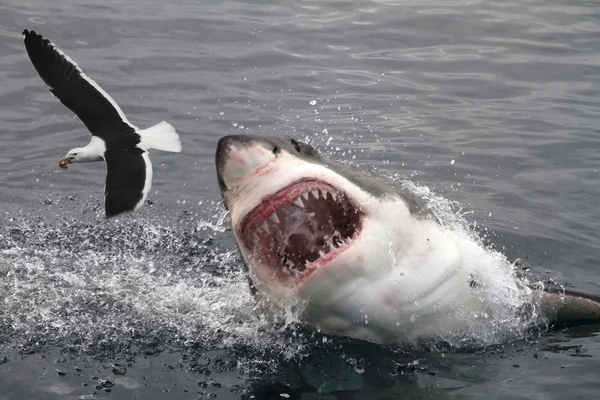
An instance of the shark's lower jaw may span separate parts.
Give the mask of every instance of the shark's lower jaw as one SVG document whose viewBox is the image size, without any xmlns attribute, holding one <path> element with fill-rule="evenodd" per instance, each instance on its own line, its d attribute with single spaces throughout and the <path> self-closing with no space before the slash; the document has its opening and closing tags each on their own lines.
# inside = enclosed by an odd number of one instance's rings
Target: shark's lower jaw
<svg viewBox="0 0 600 400">
<path fill-rule="evenodd" d="M 344 192 L 337 189 L 328 183 L 315 179 L 303 179 L 290 184 L 274 194 L 262 199 L 261 203 L 244 217 L 239 226 L 238 234 L 250 254 L 254 262 L 269 270 L 268 276 L 286 286 L 293 286 L 305 279 L 320 267 L 323 267 L 350 247 L 359 234 L 364 213 Z"/>
</svg>

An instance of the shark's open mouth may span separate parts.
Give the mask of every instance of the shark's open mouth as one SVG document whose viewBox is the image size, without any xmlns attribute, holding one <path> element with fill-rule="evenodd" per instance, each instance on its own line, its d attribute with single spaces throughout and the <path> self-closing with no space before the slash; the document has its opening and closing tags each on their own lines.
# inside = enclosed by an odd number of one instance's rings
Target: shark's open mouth
<svg viewBox="0 0 600 400">
<path fill-rule="evenodd" d="M 292 283 L 308 276 L 314 269 L 336 257 L 351 245 L 352 240 L 356 238 L 361 227 L 362 212 L 345 193 L 322 181 L 311 179 L 298 181 L 263 199 L 261 203 L 242 219 L 239 232 L 243 242 L 257 260 L 273 269 L 273 276 L 284 283 Z"/>
</svg>

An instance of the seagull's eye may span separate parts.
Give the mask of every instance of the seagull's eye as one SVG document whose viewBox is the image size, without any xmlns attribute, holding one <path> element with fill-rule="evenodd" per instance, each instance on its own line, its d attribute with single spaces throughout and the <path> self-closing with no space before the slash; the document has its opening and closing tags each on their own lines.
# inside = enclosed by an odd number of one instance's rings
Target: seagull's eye
<svg viewBox="0 0 600 400">
<path fill-rule="evenodd" d="M 73 156 L 75 156 L 79 153 L 72 153 Z"/>
</svg>

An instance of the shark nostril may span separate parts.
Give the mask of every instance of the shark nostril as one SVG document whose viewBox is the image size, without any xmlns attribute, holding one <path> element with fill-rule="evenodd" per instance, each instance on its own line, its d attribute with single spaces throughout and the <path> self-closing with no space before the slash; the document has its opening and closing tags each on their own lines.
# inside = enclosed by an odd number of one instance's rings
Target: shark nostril
<svg viewBox="0 0 600 400">
<path fill-rule="evenodd" d="M 242 147 L 244 143 L 248 143 L 249 139 L 242 136 L 237 136 L 230 135 L 222 137 L 218 142 L 216 153 L 217 159 L 221 159 L 230 157 L 232 151 L 238 150 Z"/>
<path fill-rule="evenodd" d="M 226 137 L 222 137 L 218 142 L 217 147 L 217 154 L 221 154 L 221 153 L 225 152 L 226 147 L 228 147 L 230 143 L 230 139 L 228 136 L 224 136 Z"/>
</svg>

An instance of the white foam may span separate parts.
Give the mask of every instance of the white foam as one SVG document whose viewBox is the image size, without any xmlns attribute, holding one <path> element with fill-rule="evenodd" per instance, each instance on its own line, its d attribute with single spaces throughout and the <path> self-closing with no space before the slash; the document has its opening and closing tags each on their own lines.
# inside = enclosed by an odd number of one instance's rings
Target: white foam
<svg viewBox="0 0 600 400">
<path fill-rule="evenodd" d="M 248 287 L 248 283 L 234 246 L 220 250 L 210 244 L 202 245 L 202 241 L 222 233 L 205 229 L 197 237 L 186 235 L 186 243 L 182 239 L 184 231 L 157 226 L 141 220 L 131 220 L 100 226 L 91 226 L 71 222 L 56 226 L 24 222 L 7 227 L 14 232 L 0 238 L 0 320 L 5 320 L 12 330 L 11 337 L 17 343 L 41 335 L 50 340 L 76 340 L 82 351 L 97 341 L 99 335 L 110 335 L 112 341 L 125 341 L 136 331 L 147 329 L 159 332 L 166 329 L 175 332 L 175 337 L 186 343 L 198 342 L 220 348 L 238 344 L 274 348 L 277 336 L 270 332 L 253 312 L 255 304 Z"/>
<path fill-rule="evenodd" d="M 248 289 L 247 279 L 231 237 L 225 228 L 230 223 L 220 206 L 215 216 L 196 220 L 194 233 L 179 223 L 171 223 L 165 226 L 138 218 L 98 225 L 76 221 L 52 223 L 47 219 L 6 223 L 0 234 L 0 318 L 13 331 L 12 340 L 26 340 L 37 333 L 56 338 L 77 337 L 82 348 L 93 342 L 99 333 L 110 332 L 117 341 L 144 327 L 173 330 L 182 341 L 208 343 L 212 346 L 228 348 L 236 344 L 244 344 L 259 348 L 277 349 L 291 356 L 301 349 L 301 344 L 292 348 L 271 321 L 268 313 L 260 314 Z M 486 297 L 493 313 L 465 317 L 465 329 L 471 336 L 445 338 L 452 344 L 460 345 L 462 340 L 486 344 L 521 336 L 527 324 L 514 318 L 514 311 L 528 302 L 528 296 L 515 284 L 513 267 L 503 255 L 482 245 L 463 216 L 457 214 L 453 203 L 409 182 L 400 182 L 426 199 L 428 205 L 452 232 L 466 262 L 478 264 L 485 289 L 477 294 Z M 285 326 L 296 323 L 301 304 L 289 304 L 281 318 Z M 209 239 L 225 241 L 225 246 L 202 242 Z"/>
<path fill-rule="evenodd" d="M 503 254 L 485 245 L 482 238 L 465 217 L 465 213 L 460 205 L 433 193 L 429 188 L 415 185 L 412 181 L 403 181 L 396 177 L 393 180 L 425 200 L 428 208 L 449 231 L 460 251 L 462 264 L 470 270 L 479 272 L 476 278 L 478 285 L 472 292 L 489 305 L 488 313 L 482 312 L 476 315 L 469 311 L 463 316 L 465 325 L 460 337 L 452 334 L 441 338 L 454 345 L 459 346 L 463 343 L 486 345 L 522 338 L 526 334 L 532 323 L 540 317 L 531 296 L 531 292 L 526 286 L 528 282 L 517 278 L 514 266 Z M 525 318 L 518 318 L 519 309 L 532 305 L 531 313 Z"/>
</svg>

